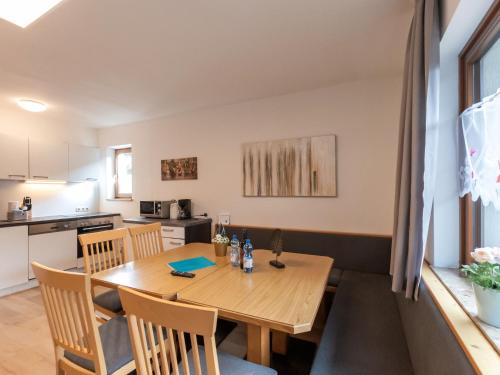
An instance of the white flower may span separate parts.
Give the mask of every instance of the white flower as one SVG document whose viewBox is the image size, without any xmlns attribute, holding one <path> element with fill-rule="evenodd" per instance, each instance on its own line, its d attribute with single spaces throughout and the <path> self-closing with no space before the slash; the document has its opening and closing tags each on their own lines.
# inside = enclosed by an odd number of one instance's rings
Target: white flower
<svg viewBox="0 0 500 375">
<path fill-rule="evenodd" d="M 471 253 L 472 258 L 478 263 L 482 263 L 486 262 L 494 264 L 495 263 L 500 263 L 500 248 L 496 247 L 492 248 L 490 247 L 487 247 L 483 248 L 479 248 L 475 249 L 475 251 Z"/>
<path fill-rule="evenodd" d="M 217 234 L 212 240 L 213 243 L 217 243 L 222 244 L 229 243 L 229 238 L 226 236 L 220 235 L 222 234 Z"/>
</svg>

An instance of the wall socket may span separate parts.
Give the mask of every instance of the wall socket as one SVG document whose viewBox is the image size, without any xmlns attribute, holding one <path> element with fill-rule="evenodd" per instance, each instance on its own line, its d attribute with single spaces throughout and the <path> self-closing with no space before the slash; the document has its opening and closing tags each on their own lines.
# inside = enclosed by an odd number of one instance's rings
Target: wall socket
<svg viewBox="0 0 500 375">
<path fill-rule="evenodd" d="M 87 207 L 76 207 L 75 210 L 75 212 L 88 212 L 89 210 L 89 208 Z"/>
<path fill-rule="evenodd" d="M 218 215 L 218 220 L 220 224 L 225 225 L 230 225 L 230 214 L 228 213 L 222 213 Z"/>
</svg>

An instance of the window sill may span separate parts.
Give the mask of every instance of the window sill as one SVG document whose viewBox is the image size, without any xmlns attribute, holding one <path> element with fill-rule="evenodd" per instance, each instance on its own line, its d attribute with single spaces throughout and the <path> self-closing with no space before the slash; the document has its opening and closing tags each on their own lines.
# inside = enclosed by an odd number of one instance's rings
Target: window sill
<svg viewBox="0 0 500 375">
<path fill-rule="evenodd" d="M 456 296 L 452 294 L 451 289 L 446 284 L 447 277 L 440 278 L 439 273 L 443 274 L 442 269 L 433 270 L 427 263 L 424 263 L 422 274 L 423 281 L 428 288 L 433 299 L 469 360 L 478 373 L 487 374 L 496 374 L 500 365 L 498 345 L 485 331 L 478 322 L 481 322 L 467 311 Z M 447 275 L 455 281 L 460 277 L 455 269 L 455 277 L 449 276 L 453 274 L 449 269 Z M 494 327 L 487 326 L 496 330 Z M 457 289 L 463 288 L 463 285 Z M 459 295 L 464 294 L 459 292 Z"/>
<path fill-rule="evenodd" d="M 106 201 L 133 201 L 133 198 L 106 198 Z"/>
<path fill-rule="evenodd" d="M 486 337 L 496 346 L 496 350 L 500 352 L 500 329 L 487 324 L 480 320 L 477 315 L 477 310 L 475 298 L 471 282 L 467 279 L 459 275 L 459 271 L 456 269 L 431 267 L 441 281 L 465 311 L 473 320 Z"/>
</svg>

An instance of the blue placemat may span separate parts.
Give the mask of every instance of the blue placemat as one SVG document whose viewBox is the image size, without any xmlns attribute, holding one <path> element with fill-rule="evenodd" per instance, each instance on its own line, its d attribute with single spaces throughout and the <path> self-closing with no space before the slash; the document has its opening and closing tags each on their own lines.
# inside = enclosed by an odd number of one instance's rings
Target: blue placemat
<svg viewBox="0 0 500 375">
<path fill-rule="evenodd" d="M 205 257 L 201 256 L 199 257 L 191 258 L 179 261 L 173 262 L 168 263 L 169 266 L 178 271 L 183 272 L 189 272 L 209 267 L 216 264 Z"/>
</svg>

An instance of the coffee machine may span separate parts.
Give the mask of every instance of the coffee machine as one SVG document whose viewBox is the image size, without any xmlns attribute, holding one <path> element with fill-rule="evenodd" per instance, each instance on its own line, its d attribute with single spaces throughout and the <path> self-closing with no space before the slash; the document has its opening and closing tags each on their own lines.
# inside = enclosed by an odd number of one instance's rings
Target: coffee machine
<svg viewBox="0 0 500 375">
<path fill-rule="evenodd" d="M 181 220 L 190 219 L 191 217 L 191 200 L 189 199 L 178 199 L 177 202 L 179 209 L 178 219 Z"/>
</svg>

